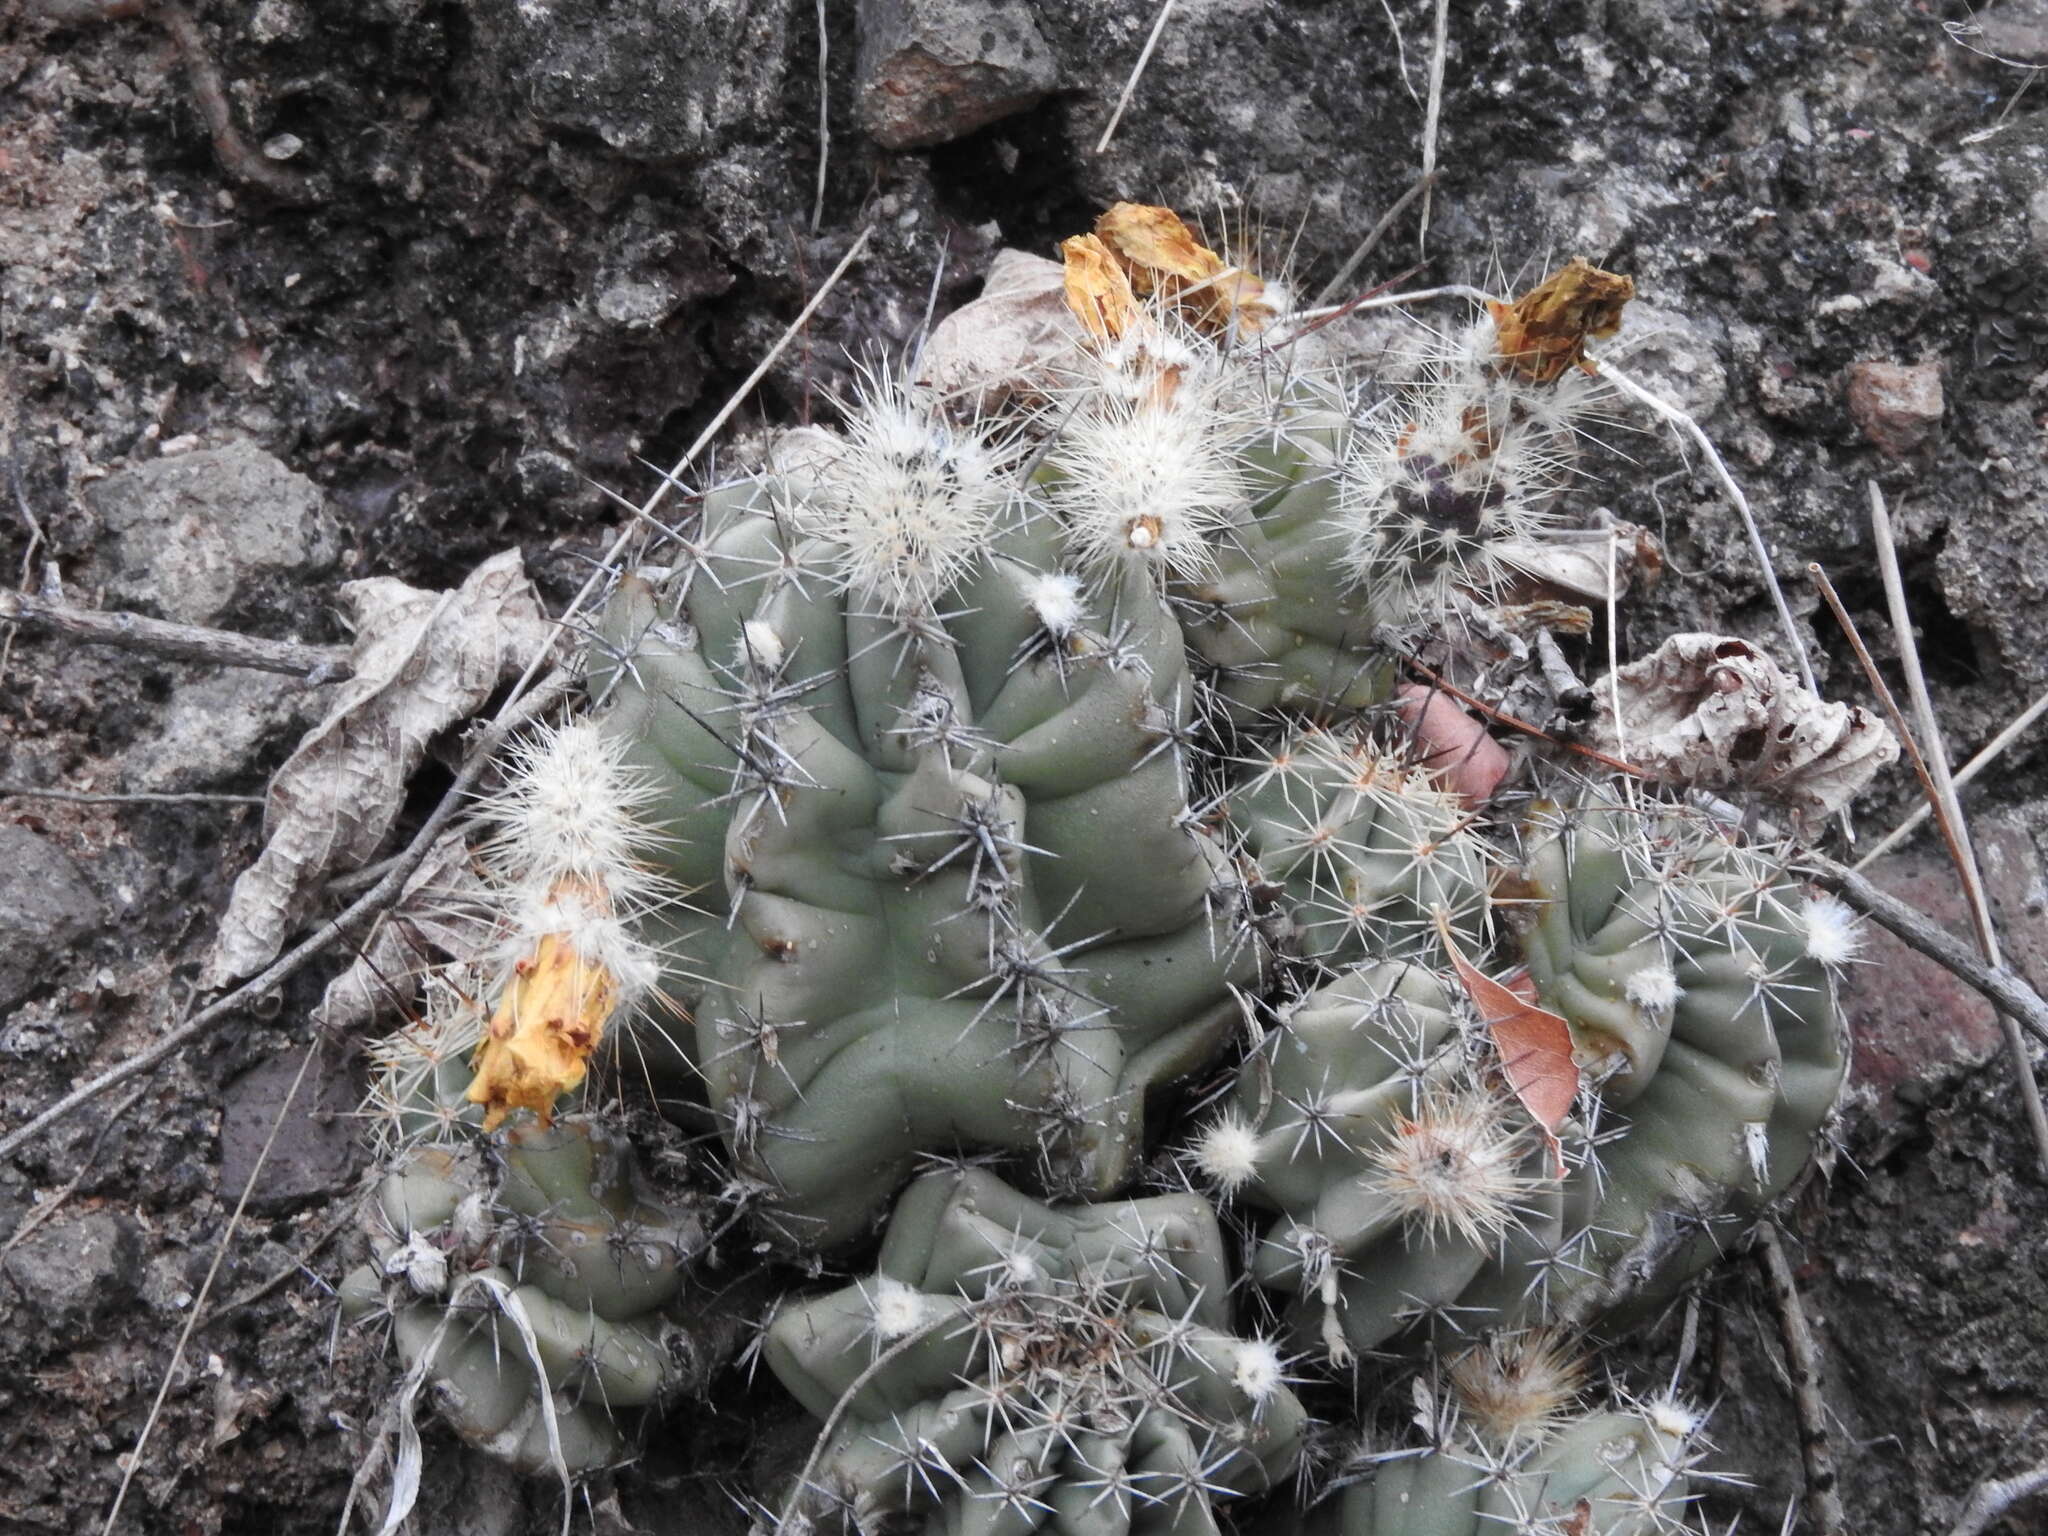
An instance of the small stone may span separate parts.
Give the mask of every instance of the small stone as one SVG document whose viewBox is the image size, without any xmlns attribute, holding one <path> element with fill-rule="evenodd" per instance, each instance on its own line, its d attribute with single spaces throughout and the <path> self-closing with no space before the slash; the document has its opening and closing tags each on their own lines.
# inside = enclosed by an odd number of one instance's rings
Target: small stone
<svg viewBox="0 0 2048 1536">
<path fill-rule="evenodd" d="M 1931 363 L 1903 365 L 1861 360 L 1850 367 L 1847 388 L 1850 415 L 1868 440 L 1890 457 L 1908 457 L 1930 441 L 1945 411 L 1939 365 Z"/>
<path fill-rule="evenodd" d="M 311 1066 L 281 1121 L 277 1117 L 302 1063 L 303 1049 L 293 1048 L 280 1053 L 229 1083 L 223 1094 L 220 1185 L 223 1199 L 237 1199 L 247 1183 L 275 1123 L 277 1138 L 259 1173 L 249 1206 L 258 1213 L 277 1213 L 349 1187 L 355 1174 L 357 1151 L 354 1114 L 358 1099 L 345 1068 L 327 1052 Z"/>
<path fill-rule="evenodd" d="M 326 570 L 337 558 L 340 538 L 320 488 L 253 444 L 244 442 L 151 461 L 91 485 L 85 493 L 109 538 L 103 558 L 109 595 L 122 605 L 149 609 L 175 620 L 208 625 L 251 594 L 266 577 L 311 575 Z"/>
<path fill-rule="evenodd" d="M 1026 0 L 863 0 L 859 10 L 858 90 L 862 122 L 873 139 L 887 149 L 907 149 L 949 142 L 1033 105 L 1058 85 L 1058 67 L 1053 50 L 1040 32 Z"/>
<path fill-rule="evenodd" d="M 319 716 L 322 691 L 295 678 L 229 669 L 178 686 L 156 730 L 127 750 L 124 765 L 124 784 L 144 792 L 183 792 L 207 789 L 262 772 L 269 747 L 296 739 Z"/>
<path fill-rule="evenodd" d="M 1938 963 L 1910 949 L 1871 922 L 1863 924 L 1861 958 L 1848 967 L 1841 984 L 1842 1008 L 1855 1034 L 1851 1081 L 1878 1127 L 1890 1128 L 1909 1111 L 1933 1102 L 1960 1075 L 1985 1064 L 2005 1049 L 2004 1034 L 1988 1001 Z M 2048 925 L 2042 922 L 2044 871 L 2030 834 L 2019 820 L 1990 815 L 1972 827 L 1994 919 L 2006 944 L 2006 961 L 2037 989 L 2048 983 Z M 1927 833 L 1921 844 L 1892 854 L 1871 869 L 1871 877 L 1882 888 L 1953 933 L 1968 933 L 1969 917 L 1953 866 Z"/>
<path fill-rule="evenodd" d="M 104 1210 L 68 1217 L 60 1213 L 21 1242 L 0 1268 L 21 1303 L 21 1322 L 44 1334 L 44 1347 L 61 1346 L 79 1338 L 101 1320 L 131 1303 L 138 1294 L 141 1272 L 141 1241 L 135 1222 L 121 1213 Z"/>
<path fill-rule="evenodd" d="M 97 926 L 103 916 L 100 899 L 75 862 L 54 843 L 23 826 L 0 826 L 0 1011 L 10 1010 L 49 978 L 49 962 Z"/>
<path fill-rule="evenodd" d="M 299 136 L 286 132 L 274 136 L 263 144 L 263 155 L 273 161 L 287 161 L 298 155 L 304 149 L 304 142 Z"/>
</svg>

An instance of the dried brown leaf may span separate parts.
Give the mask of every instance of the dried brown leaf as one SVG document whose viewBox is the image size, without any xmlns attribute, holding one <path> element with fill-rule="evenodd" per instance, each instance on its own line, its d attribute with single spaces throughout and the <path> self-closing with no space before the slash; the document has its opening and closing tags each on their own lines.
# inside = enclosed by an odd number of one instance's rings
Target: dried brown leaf
<svg viewBox="0 0 2048 1536">
<path fill-rule="evenodd" d="M 492 929 L 488 889 L 471 858 L 466 831 L 456 829 L 439 838 L 405 884 L 396 903 L 379 918 L 350 966 L 329 984 L 313 1016 L 326 1029 L 358 1032 L 411 1008 L 418 996 L 418 982 L 426 969 L 445 959 L 474 956 L 483 950 Z"/>
<path fill-rule="evenodd" d="M 1857 794 L 1879 770 L 1897 760 L 1900 746 L 1884 723 L 1860 707 L 1823 700 L 1784 672 L 1772 657 L 1744 640 L 1708 634 L 1681 634 L 1595 686 L 1594 746 L 1631 760 L 1655 780 L 1718 791 L 1758 790 L 1781 803 L 1802 826 L 1825 818 Z"/>
<path fill-rule="evenodd" d="M 335 687 L 330 710 L 272 779 L 266 812 L 267 843 L 255 863 L 239 877 L 200 981 L 203 988 L 219 988 L 254 973 L 277 955 L 328 877 L 360 867 L 376 854 L 403 804 L 406 783 L 436 734 L 473 714 L 499 685 L 520 672 L 552 644 L 555 633 L 514 549 L 483 562 L 456 590 L 440 593 L 420 591 L 388 577 L 347 583 L 340 596 L 355 625 L 351 679 Z"/>
<path fill-rule="evenodd" d="M 1447 921 L 1439 919 L 1439 929 L 1461 985 L 1487 1029 L 1500 1059 L 1502 1072 L 1512 1092 L 1543 1131 L 1552 1155 L 1556 1177 L 1565 1174 L 1562 1147 L 1557 1135 L 1578 1093 L 1580 1078 L 1568 1022 L 1507 985 L 1486 976 L 1464 958 Z"/>
<path fill-rule="evenodd" d="M 1080 353 L 1084 333 L 1068 303 L 1066 268 L 1060 263 L 1008 248 L 996 256 L 979 297 L 938 322 L 921 354 L 918 381 L 980 413 L 993 413 L 1014 400 L 1029 404 L 1056 393 Z"/>
</svg>

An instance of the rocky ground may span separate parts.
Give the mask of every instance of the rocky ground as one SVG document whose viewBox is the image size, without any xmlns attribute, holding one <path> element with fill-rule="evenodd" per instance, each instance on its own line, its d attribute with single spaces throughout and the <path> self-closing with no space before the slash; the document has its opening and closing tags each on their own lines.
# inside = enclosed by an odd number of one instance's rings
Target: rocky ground
<svg viewBox="0 0 2048 1536">
<path fill-rule="evenodd" d="M 1313 292 L 1418 175 L 1434 7 L 1415 0 L 1193 0 L 1176 6 L 1107 150 L 1096 147 L 1158 8 L 1132 0 L 860 0 L 771 0 L 365 0 L 11 1 L 0 35 L 0 572 L 23 589 L 282 639 L 337 642 L 336 584 L 370 574 L 441 588 L 510 544 L 559 604 L 614 525 L 601 485 L 642 493 L 723 402 L 865 226 L 872 243 L 742 413 L 741 425 L 823 413 L 852 348 L 903 346 L 928 308 L 967 299 L 1002 246 L 1045 252 L 1117 197 L 1166 202 L 1280 255 Z M 1638 375 L 1698 413 L 1754 501 L 1825 680 L 1847 695 L 1861 683 L 1801 573 L 1823 561 L 1881 656 L 1892 655 L 1865 516 L 1867 480 L 1886 488 L 1947 733 L 1966 755 L 2048 684 L 2048 87 L 2048 6 L 1887 4 L 1870 0 L 1454 0 L 1426 248 L 1412 206 L 1348 285 L 1512 278 L 1574 253 L 1633 274 L 1641 297 L 1625 333 Z M 186 1054 L 62 1121 L 0 1168 L 0 1530 L 96 1530 L 132 1469 L 119 1531 L 332 1531 L 394 1372 L 334 1317 L 348 1203 L 362 1173 L 349 1042 L 326 1044 L 210 1289 L 215 1246 L 305 1050 L 318 965 Z M 1941 971 L 1879 940 L 1856 986 L 1859 1064 L 1842 1159 L 1790 1218 L 1799 1283 L 1822 1344 L 1850 1529 L 1868 1536 L 1947 1530 L 1974 1483 L 2048 1459 L 2048 1202 L 1990 1012 Z M 183 1017 L 227 887 L 261 842 L 255 793 L 320 708 L 318 684 L 59 641 L 22 628 L 0 658 L 0 1130 Z M 1598 499 L 1665 538 L 1671 575 L 1627 620 L 1630 639 L 1701 626 L 1772 639 L 1772 615 L 1734 513 L 1668 434 L 1618 434 Z M 1713 1511 L 1771 1531 L 1801 1484 L 1796 1431 L 1770 1304 L 1745 1258 L 1706 1285 L 1688 1386 L 1716 1403 L 1717 1464 L 1753 1479 L 1715 1492 Z M 742 1528 L 726 1489 L 790 1453 L 804 1427 L 730 1375 L 657 1437 L 646 1463 L 591 1486 L 579 1529 L 689 1533 Z M 2017 745 L 1971 797 L 2008 950 L 2048 986 L 2048 737 Z M 440 1534 L 552 1528 L 549 1499 L 434 1438 L 418 1528 Z M 1961 927 L 1954 881 L 1926 839 L 1878 866 L 1888 887 Z M 203 1288 L 209 1294 L 139 1465 L 128 1456 Z M 10 793 L 31 787 L 216 799 L 70 802 Z M 1862 813 L 1887 826 L 1911 804 L 1902 773 Z M 1675 1357 L 1675 1323 L 1631 1362 L 1648 1380 Z M 430 806 L 447 769 L 428 766 L 413 810 Z M 2001 1528 L 2039 1530 L 2038 1502 Z"/>
</svg>

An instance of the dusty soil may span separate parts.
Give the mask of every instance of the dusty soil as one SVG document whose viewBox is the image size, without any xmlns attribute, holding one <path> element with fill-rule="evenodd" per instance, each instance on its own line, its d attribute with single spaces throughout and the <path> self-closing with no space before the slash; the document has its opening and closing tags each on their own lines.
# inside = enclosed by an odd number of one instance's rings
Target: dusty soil
<svg viewBox="0 0 2048 1536">
<path fill-rule="evenodd" d="M 853 348 L 901 349 L 927 311 L 967 299 L 1001 246 L 1045 251 L 1115 197 L 1165 201 L 1282 252 L 1312 293 L 1418 174 L 1432 6 L 1216 0 L 1178 6 L 1107 152 L 1094 151 L 1157 7 L 1072 0 L 1026 5 L 1054 61 L 1052 90 L 962 137 L 892 152 L 869 136 L 855 6 L 830 5 L 822 81 L 814 8 L 791 0 L 201 2 L 185 13 L 91 0 L 13 0 L 0 14 L 0 571 L 22 587 L 280 638 L 338 641 L 334 585 L 373 573 L 438 587 L 515 542 L 551 599 L 574 590 L 615 517 L 599 485 L 638 494 L 710 417 L 866 225 L 873 244 L 743 412 L 741 426 L 826 412 Z M 1860 697 L 1854 666 L 1801 573 L 1823 561 L 1882 658 L 1891 656 L 1864 507 L 1875 478 L 1899 515 L 1910 595 L 1950 742 L 1966 756 L 2048 683 L 2048 90 L 2020 91 L 2048 54 L 2048 8 L 2001 0 L 1967 48 L 1943 29 L 1962 4 L 1459 0 L 1450 9 L 1437 186 L 1424 253 L 1412 207 L 1351 282 L 1509 279 L 1575 253 L 1634 274 L 1641 296 L 1627 333 L 1638 375 L 1698 413 L 1754 501 L 1824 680 Z M 2048 1200 L 1990 1015 L 1948 977 L 1879 944 L 1855 991 L 1862 1061 L 1835 1170 L 1790 1216 L 1806 1305 L 1822 1340 L 1850 1529 L 1873 1536 L 1946 1530 L 1975 1482 L 2048 1459 Z M 307 1047 L 318 965 L 177 1060 L 60 1122 L 0 1172 L 0 1528 L 40 1534 L 99 1528 L 255 1157 Z M 346 1211 L 363 1172 L 349 1041 L 323 1043 L 173 1377 L 116 1529 L 169 1533 L 333 1531 L 395 1373 L 371 1339 L 337 1327 L 331 1289 L 352 1254 Z M 232 800 L 89 804 L 0 794 L 0 1128 L 180 1019 L 227 887 L 260 843 L 258 808 Z M 251 796 L 318 710 L 315 687 L 23 632 L 0 641 L 0 786 Z M 1773 639 L 1773 619 L 1735 514 L 1671 435 L 1618 433 L 1589 498 L 1664 535 L 1673 575 L 1627 618 L 1628 643 L 1695 626 Z M 644 1462 L 593 1483 L 573 1513 L 580 1529 L 690 1533 L 743 1529 L 734 1493 L 799 1450 L 804 1426 L 736 1371 L 654 1433 Z M 1751 1261 L 1738 1254 L 1706 1285 L 1686 1387 L 1718 1405 L 1716 1515 L 1775 1530 L 1802 1474 L 1774 1321 Z M 2010 949 L 2048 984 L 2048 746 L 2036 732 L 1971 792 Z M 433 1435 L 418 1529 L 440 1533 L 553 1529 L 555 1501 Z M 1952 883 L 1924 840 L 1879 866 L 1887 884 L 1960 925 Z M 1654 1382 L 1677 1355 L 1677 1318 L 1638 1342 L 1625 1368 Z M 1865 825 L 1889 825 L 1911 802 L 1902 773 L 1867 802 Z M 821 90 L 832 131 L 821 219 L 812 233 Z M 706 1295 L 749 1276 L 742 1248 Z M 2040 1529 L 2038 1502 L 2002 1529 Z"/>
</svg>

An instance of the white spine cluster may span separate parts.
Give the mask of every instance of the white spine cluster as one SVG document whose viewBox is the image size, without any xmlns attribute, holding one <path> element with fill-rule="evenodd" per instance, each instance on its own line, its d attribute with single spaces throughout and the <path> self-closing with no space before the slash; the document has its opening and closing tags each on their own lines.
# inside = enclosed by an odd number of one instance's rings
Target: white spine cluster
<svg viewBox="0 0 2048 1536">
<path fill-rule="evenodd" d="M 1135 554 L 1184 579 L 1197 579 L 1213 566 L 1210 540 L 1228 526 L 1246 503 L 1247 493 L 1239 446 L 1247 431 L 1226 407 L 1224 370 L 1213 360 L 1165 358 L 1143 351 L 1106 358 L 1103 378 L 1076 407 L 1049 456 L 1057 475 L 1051 498 L 1066 527 L 1070 545 L 1087 564 L 1103 566 Z"/>
<path fill-rule="evenodd" d="M 843 449 L 819 474 L 816 493 L 794 509 L 802 528 L 831 542 L 840 581 L 855 600 L 872 603 L 889 616 L 928 612 L 982 555 L 1010 492 L 999 473 L 999 456 L 976 430 L 952 425 L 934 395 L 885 374 L 871 373 L 864 378 L 861 396 L 845 424 Z"/>
<path fill-rule="evenodd" d="M 489 832 L 478 849 L 498 894 L 502 928 L 499 971 L 504 972 L 547 934 L 565 935 L 583 959 L 608 971 L 620 988 L 622 1008 L 642 1002 L 660 981 L 659 955 L 640 937 L 633 920 L 667 899 L 667 884 L 646 861 L 660 840 L 639 814 L 659 798 L 659 787 L 625 761 L 623 740 L 609 736 L 592 720 L 577 720 L 538 731 L 514 748 L 505 783 L 479 807 Z"/>
<path fill-rule="evenodd" d="M 1571 475 L 1583 423 L 1598 416 L 1609 387 L 1573 366 L 1552 382 L 1533 383 L 1505 367 L 1495 322 L 1486 317 L 1466 328 L 1441 351 L 1423 359 L 1419 380 L 1387 412 L 1357 435 L 1340 479 L 1340 505 L 1347 536 L 1342 559 L 1354 579 L 1373 591 L 1389 618 L 1401 617 L 1452 586 L 1487 591 L 1502 575 L 1494 548 L 1507 541 L 1533 538 L 1556 526 L 1556 504 Z"/>
</svg>

